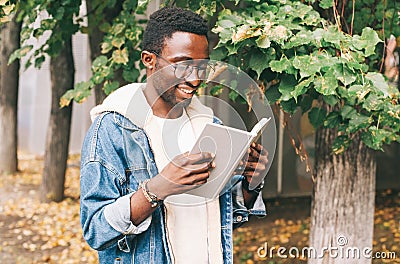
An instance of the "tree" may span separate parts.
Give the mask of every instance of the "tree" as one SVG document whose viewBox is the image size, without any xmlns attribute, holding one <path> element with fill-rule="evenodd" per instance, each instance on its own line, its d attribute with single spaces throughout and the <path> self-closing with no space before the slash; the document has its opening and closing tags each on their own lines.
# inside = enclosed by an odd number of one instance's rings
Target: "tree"
<svg viewBox="0 0 400 264">
<path fill-rule="evenodd" d="M 400 118 L 399 91 L 389 85 L 375 67 L 382 64 L 379 60 L 384 46 L 381 37 L 391 32 L 377 32 L 363 24 L 367 19 L 358 19 L 358 14 L 344 20 L 331 0 L 305 1 L 271 0 L 261 2 L 253 0 L 235 1 L 235 10 L 227 8 L 226 1 L 188 1 L 164 1 L 165 5 L 178 4 L 208 15 L 219 13 L 216 26 L 213 30 L 219 37 L 219 43 L 211 55 L 212 59 L 225 61 L 239 67 L 267 87 L 265 94 L 271 103 L 277 103 L 288 115 L 300 111 L 308 116 L 311 123 L 317 130 L 316 143 L 316 165 L 313 173 L 314 181 L 312 224 L 310 238 L 311 245 L 320 253 L 326 248 L 338 246 L 356 246 L 361 250 L 365 247 L 372 248 L 372 237 L 375 184 L 375 166 L 373 150 L 382 150 L 382 146 L 395 141 L 400 142 Z M 104 81 L 103 89 L 108 93 L 119 87 L 119 83 L 113 80 L 115 69 L 123 68 L 126 77 L 137 70 L 134 63 L 138 58 L 136 48 L 140 40 L 140 27 L 128 14 L 138 11 L 138 7 L 129 1 L 124 1 L 122 12 L 109 27 L 102 46 L 102 54 L 93 63 L 93 76 L 89 82 L 81 83 L 64 95 L 62 103 L 66 105 L 72 100 L 82 101 L 94 86 Z M 385 0 L 379 12 L 384 15 L 381 19 L 382 24 L 388 25 L 392 20 L 393 29 L 398 28 L 398 8 L 385 6 Z M 358 10 L 366 16 L 370 9 L 362 7 L 364 1 L 336 1 L 356 5 L 351 10 Z M 335 263 L 343 260 L 330 258 L 328 250 L 322 259 L 310 258 L 310 262 Z M 338 18 L 332 23 L 321 17 L 320 12 Z M 358 29 L 347 33 L 343 21 L 347 23 L 346 27 L 353 29 L 352 25 L 358 24 Z M 363 258 L 363 264 L 371 260 Z M 367 6 L 376 1 L 368 1 Z"/>
<path fill-rule="evenodd" d="M 16 50 L 11 57 L 11 61 L 25 56 L 28 57 L 26 68 L 34 63 L 35 67 L 40 67 L 45 60 L 46 56 L 50 56 L 50 67 L 52 95 L 51 111 L 47 136 L 45 155 L 45 160 L 40 195 L 42 201 L 53 201 L 60 202 L 64 197 L 64 191 L 65 173 L 68 155 L 68 151 L 70 130 L 72 106 L 61 109 L 59 105 L 59 97 L 74 85 L 74 65 L 72 53 L 72 35 L 78 31 L 80 20 L 78 16 L 79 13 L 80 1 L 71 0 L 61 1 L 54 0 L 52 1 L 26 1 L 19 3 L 18 9 L 21 13 L 20 18 L 25 21 L 21 34 L 23 42 L 32 37 L 39 39 L 45 40 L 43 44 L 36 48 L 32 45 L 27 44 Z M 40 24 L 38 27 L 34 22 L 40 20 Z M 46 38 L 45 34 L 50 33 Z"/>
<path fill-rule="evenodd" d="M 100 44 L 102 43 L 104 37 L 104 33 L 100 27 L 99 28 L 100 24 L 103 27 L 110 24 L 115 17 L 121 12 L 122 8 L 121 2 L 114 4 L 110 2 L 98 0 L 86 0 L 86 4 L 88 12 L 88 32 L 90 48 L 91 59 L 92 61 L 101 55 L 101 48 Z M 96 105 L 102 102 L 106 96 L 101 84 L 98 84 L 93 88 L 95 93 L 95 101 Z"/>
<path fill-rule="evenodd" d="M 13 15 L 10 21 L 0 25 L 1 29 L 0 46 L 0 55 L 1 53 L 0 63 L 0 138 L 5 139 L 0 146 L 0 172 L 13 173 L 17 171 L 17 113 L 18 95 L 19 73 L 19 60 L 15 61 L 9 65 L 8 60 L 12 52 L 18 48 L 19 48 L 20 40 L 21 23 L 17 21 L 17 16 Z"/>
</svg>

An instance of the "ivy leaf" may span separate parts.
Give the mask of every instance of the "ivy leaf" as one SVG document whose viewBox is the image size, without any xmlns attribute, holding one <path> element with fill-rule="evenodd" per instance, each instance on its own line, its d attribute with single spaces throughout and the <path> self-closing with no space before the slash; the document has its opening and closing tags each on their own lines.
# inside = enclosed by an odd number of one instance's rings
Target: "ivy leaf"
<svg viewBox="0 0 400 264">
<path fill-rule="evenodd" d="M 286 101 L 290 100 L 293 96 L 292 97 L 292 92 L 297 83 L 296 79 L 291 75 L 283 75 L 280 82 L 278 90 L 282 95 L 280 100 L 285 101 Z"/>
<path fill-rule="evenodd" d="M 312 82 L 313 84 L 314 78 L 315 77 L 311 77 L 302 81 L 297 84 L 292 92 L 289 93 L 292 95 L 296 102 L 297 102 L 297 97 L 303 94 L 307 91 L 307 89 Z"/>
<path fill-rule="evenodd" d="M 389 91 L 389 87 L 382 74 L 374 72 L 371 72 L 366 75 L 366 79 L 370 80 L 373 84 L 373 86 L 379 90 L 381 92 L 382 92 L 385 97 L 390 97 Z"/>
<path fill-rule="evenodd" d="M 362 129 L 367 127 L 370 125 L 371 121 L 370 117 L 364 115 L 358 114 L 354 114 L 349 121 L 349 124 L 348 129 L 350 133 L 353 133 L 360 129 Z"/>
<path fill-rule="evenodd" d="M 312 56 L 306 55 L 304 56 L 296 56 L 293 60 L 293 66 L 300 71 L 300 75 L 302 79 L 303 78 L 314 75 L 315 74 L 319 71 L 321 67 L 321 63 L 320 63 Z"/>
<path fill-rule="evenodd" d="M 275 60 L 274 60 L 270 62 L 270 66 L 271 70 L 277 72 L 282 73 L 282 72 L 287 70 L 290 66 L 292 66 L 290 61 L 284 55 L 279 61 Z"/>
<path fill-rule="evenodd" d="M 264 53 L 257 49 L 253 51 L 250 57 L 249 63 L 249 67 L 257 73 L 258 77 L 260 77 L 261 73 L 267 68 L 269 67 L 269 63 L 272 58 L 270 56 L 266 56 Z"/>
<path fill-rule="evenodd" d="M 256 43 L 259 48 L 263 48 L 265 49 L 270 47 L 271 41 L 270 41 L 268 36 L 266 35 L 261 35 L 256 41 Z"/>
<path fill-rule="evenodd" d="M 371 91 L 371 89 L 365 86 L 361 85 L 352 85 L 348 90 L 348 92 L 349 96 L 358 98 L 359 101 L 363 100 Z"/>
<path fill-rule="evenodd" d="M 340 115 L 336 112 L 330 112 L 324 121 L 323 124 L 324 127 L 329 128 L 333 128 L 338 127 L 341 121 Z"/>
<path fill-rule="evenodd" d="M 115 63 L 120 64 L 127 64 L 127 63 L 129 60 L 128 53 L 126 48 L 125 48 L 121 50 L 114 50 L 112 54 L 112 58 Z"/>
<path fill-rule="evenodd" d="M 308 117 L 310 122 L 313 126 L 316 129 L 321 126 L 326 118 L 327 112 L 325 109 L 319 108 L 312 108 L 308 114 Z"/>
<path fill-rule="evenodd" d="M 18 49 L 11 54 L 9 58 L 8 65 L 9 65 L 15 61 L 17 59 L 19 59 L 23 57 L 30 51 L 33 49 L 33 45 L 26 45 Z"/>
<path fill-rule="evenodd" d="M 352 118 L 353 115 L 357 114 L 356 110 L 353 107 L 346 105 L 345 104 L 340 112 L 341 116 L 345 119 L 349 119 Z"/>
<path fill-rule="evenodd" d="M 376 53 L 374 51 L 377 43 L 382 42 L 379 37 L 377 33 L 372 29 L 368 27 L 367 27 L 363 29 L 361 37 L 357 35 L 353 37 L 352 46 L 359 50 L 365 49 L 365 57 L 368 57 Z"/>
<path fill-rule="evenodd" d="M 350 141 L 347 135 L 339 135 L 341 136 L 336 137 L 332 145 L 332 149 L 335 154 L 340 154 L 344 152 L 349 146 L 350 145 Z"/>
<path fill-rule="evenodd" d="M 102 56 L 97 57 L 93 62 L 92 65 L 92 70 L 95 72 L 99 70 L 101 68 L 106 65 L 108 60 L 107 57 L 102 55 Z"/>
<path fill-rule="evenodd" d="M 333 68 L 334 74 L 335 77 L 339 80 L 346 86 L 353 83 L 357 78 L 355 73 L 351 70 L 347 68 L 344 64 L 340 63 L 336 64 L 335 64 Z"/>
<path fill-rule="evenodd" d="M 234 102 L 236 102 L 237 97 L 238 99 L 239 94 L 234 90 L 230 90 L 229 94 L 228 95 L 229 99 L 233 101 Z"/>
<path fill-rule="evenodd" d="M 332 95 L 336 94 L 336 89 L 338 85 L 336 78 L 333 72 L 332 73 L 331 71 L 326 73 L 322 76 L 318 76 L 315 81 L 314 86 L 316 91 L 323 95 Z"/>
<path fill-rule="evenodd" d="M 323 98 L 324 102 L 325 102 L 331 106 L 332 106 L 336 105 L 339 101 L 339 99 L 334 95 L 326 95 L 328 96 L 323 96 Z"/>
<path fill-rule="evenodd" d="M 119 88 L 119 82 L 117 81 L 111 81 L 113 82 L 106 81 L 104 84 L 103 88 L 104 92 L 108 95 L 109 94 L 118 88 Z"/>
<path fill-rule="evenodd" d="M 301 106 L 302 113 L 305 113 L 311 109 L 312 105 L 314 99 L 310 96 L 308 94 L 304 94 L 301 99 L 300 104 L 300 108 Z"/>
<path fill-rule="evenodd" d="M 331 0 L 320 0 L 319 2 L 319 6 L 324 9 L 327 9 L 333 6 L 333 1 Z"/>
<path fill-rule="evenodd" d="M 134 68 L 130 68 L 132 69 L 124 69 L 123 72 L 123 76 L 124 80 L 128 81 L 129 82 L 137 82 L 137 80 L 140 74 L 138 69 Z"/>
<path fill-rule="evenodd" d="M 294 99 L 291 99 L 287 101 L 281 101 L 280 104 L 283 110 L 288 113 L 290 114 L 294 114 L 295 113 L 297 109 L 297 105 Z"/>
</svg>

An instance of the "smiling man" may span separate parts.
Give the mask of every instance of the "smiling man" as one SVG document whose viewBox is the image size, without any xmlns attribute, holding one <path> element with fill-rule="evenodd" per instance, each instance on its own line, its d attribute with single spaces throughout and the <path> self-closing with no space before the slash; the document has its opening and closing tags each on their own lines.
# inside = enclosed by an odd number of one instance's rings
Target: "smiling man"
<svg viewBox="0 0 400 264">
<path fill-rule="evenodd" d="M 232 263 L 232 231 L 234 227 L 248 220 L 249 214 L 265 215 L 265 209 L 259 187 L 249 191 L 248 184 L 252 177 L 263 172 L 266 168 L 267 154 L 261 146 L 256 144 L 251 147 L 243 175 L 236 177 L 235 185 L 214 200 L 184 193 L 207 182 L 210 172 L 215 166 L 212 153 L 188 154 L 197 137 L 207 122 L 218 122 L 211 109 L 201 104 L 195 93 L 206 76 L 213 68 L 208 63 L 207 23 L 198 15 L 188 10 L 176 8 L 163 8 L 152 14 L 145 31 L 142 46 L 142 62 L 145 66 L 148 79 L 146 84 L 132 84 L 122 87 L 113 93 L 91 111 L 93 123 L 87 134 L 82 148 L 81 165 L 81 221 L 84 237 L 91 247 L 98 250 L 100 263 Z"/>
</svg>

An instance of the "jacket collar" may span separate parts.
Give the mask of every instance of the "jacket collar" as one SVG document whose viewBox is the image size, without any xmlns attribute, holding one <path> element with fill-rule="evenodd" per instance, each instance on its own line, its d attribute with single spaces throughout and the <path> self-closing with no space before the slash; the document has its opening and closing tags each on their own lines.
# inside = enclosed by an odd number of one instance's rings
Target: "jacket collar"
<svg viewBox="0 0 400 264">
<path fill-rule="evenodd" d="M 137 127 L 143 128 L 148 118 L 153 114 L 152 110 L 145 97 L 143 90 L 147 85 L 144 83 L 132 83 L 118 89 L 109 95 L 103 102 L 103 103 L 93 108 L 90 112 L 92 121 L 101 114 L 105 112 L 115 112 L 120 114 L 125 117 Z M 192 122 L 192 124 L 197 131 L 201 131 L 206 123 L 211 123 L 213 120 L 213 113 L 212 109 L 202 104 L 197 96 L 194 96 L 190 104 L 186 109 L 188 115 Z"/>
</svg>

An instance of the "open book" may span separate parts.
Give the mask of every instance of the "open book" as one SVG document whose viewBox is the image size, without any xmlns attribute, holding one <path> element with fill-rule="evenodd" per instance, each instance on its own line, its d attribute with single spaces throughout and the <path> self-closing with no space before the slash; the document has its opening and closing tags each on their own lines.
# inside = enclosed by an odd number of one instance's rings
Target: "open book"
<svg viewBox="0 0 400 264">
<path fill-rule="evenodd" d="M 250 132 L 230 127 L 212 123 L 207 124 L 200 135 L 190 153 L 193 154 L 201 152 L 210 152 L 215 154 L 214 163 L 215 161 L 216 167 L 211 172 L 208 181 L 204 185 L 186 192 L 190 194 L 213 199 L 219 195 L 227 183 L 232 177 L 235 170 L 246 153 L 251 144 L 257 140 L 271 118 L 268 118 L 262 118 L 253 128 Z"/>
</svg>

